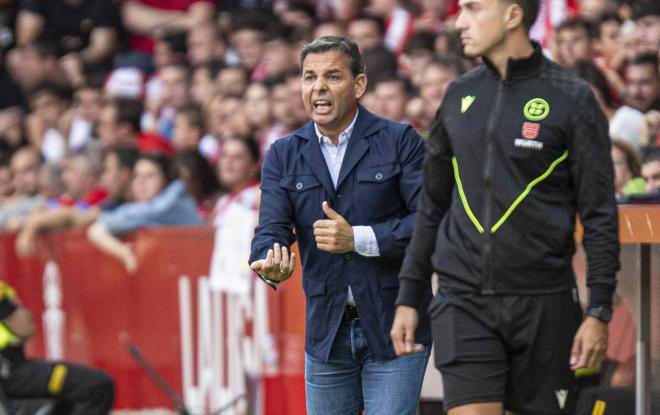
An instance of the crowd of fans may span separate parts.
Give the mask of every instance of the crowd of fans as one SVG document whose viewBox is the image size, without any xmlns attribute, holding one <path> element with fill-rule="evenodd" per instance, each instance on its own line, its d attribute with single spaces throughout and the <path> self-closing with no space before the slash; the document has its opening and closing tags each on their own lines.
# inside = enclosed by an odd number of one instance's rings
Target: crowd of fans
<svg viewBox="0 0 660 415">
<path fill-rule="evenodd" d="M 116 236 L 142 226 L 213 224 L 216 200 L 253 182 L 254 148 L 261 158 L 274 141 L 302 126 L 308 120 L 302 103 L 298 56 L 303 45 L 320 35 L 347 35 L 356 41 L 363 54 L 370 86 L 361 103 L 371 112 L 410 124 L 426 135 L 449 83 L 478 63 L 461 55 L 460 36 L 453 28 L 458 6 L 454 0 L 233 0 L 220 2 L 213 0 L 0 0 L 0 228 L 17 233 L 17 253 L 31 255 L 40 232 L 71 226 L 90 226 L 89 239 L 101 248 L 118 256 L 129 270 L 136 266 L 128 249 Z M 660 83 L 658 57 L 660 46 L 660 3 L 653 0 L 580 0 L 577 5 L 567 0 L 563 18 L 548 31 L 549 13 L 557 8 L 542 7 L 538 40 L 547 54 L 588 81 L 610 122 L 617 195 L 622 199 L 657 193 L 660 188 Z M 231 153 L 225 151 L 229 141 L 237 141 Z"/>
</svg>

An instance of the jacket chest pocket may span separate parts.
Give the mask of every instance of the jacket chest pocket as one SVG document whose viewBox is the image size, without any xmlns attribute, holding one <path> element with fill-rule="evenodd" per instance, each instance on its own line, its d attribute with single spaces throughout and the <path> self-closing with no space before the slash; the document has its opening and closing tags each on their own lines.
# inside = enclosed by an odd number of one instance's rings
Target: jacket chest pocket
<svg viewBox="0 0 660 415">
<path fill-rule="evenodd" d="M 390 163 L 362 169 L 356 172 L 357 186 L 356 199 L 365 214 L 369 217 L 373 217 L 384 211 L 388 205 L 397 205 L 399 190 L 398 179 L 401 173 L 401 169 L 398 163 Z"/>
<path fill-rule="evenodd" d="M 296 220 L 299 225 L 310 225 L 323 216 L 321 204 L 323 202 L 325 194 L 319 180 L 312 174 L 302 174 L 296 175 L 284 176 L 280 181 L 280 187 L 286 190 L 289 198 L 292 204 Z"/>
</svg>

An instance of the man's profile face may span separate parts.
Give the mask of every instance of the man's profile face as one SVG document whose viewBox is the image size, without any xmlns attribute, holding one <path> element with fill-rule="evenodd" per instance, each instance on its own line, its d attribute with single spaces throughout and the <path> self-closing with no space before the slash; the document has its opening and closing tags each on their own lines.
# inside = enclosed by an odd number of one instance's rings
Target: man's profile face
<svg viewBox="0 0 660 415">
<path fill-rule="evenodd" d="M 363 95 L 367 81 L 364 73 L 354 77 L 350 69 L 348 57 L 340 51 L 330 51 L 319 53 L 310 53 L 305 57 L 302 67 L 302 92 L 303 102 L 307 113 L 318 126 L 323 133 L 329 135 L 334 133 L 338 134 L 350 124 L 357 108 L 359 98 Z"/>
<path fill-rule="evenodd" d="M 643 64 L 639 65 L 629 65 L 626 75 L 627 81 L 626 89 L 627 93 L 626 101 L 629 105 L 642 111 L 648 110 L 653 103 L 660 95 L 660 80 L 657 75 L 656 71 L 651 64 Z"/>
<path fill-rule="evenodd" d="M 460 31 L 464 54 L 470 57 L 487 56 L 501 44 L 506 36 L 505 12 L 506 7 L 501 0 L 459 0 L 460 11 L 455 24 L 456 29 Z"/>
<path fill-rule="evenodd" d="M 660 160 L 655 160 L 650 162 L 649 162 L 642 165 L 642 175 L 646 182 L 646 192 L 651 193 L 656 191 L 660 191 Z"/>
</svg>

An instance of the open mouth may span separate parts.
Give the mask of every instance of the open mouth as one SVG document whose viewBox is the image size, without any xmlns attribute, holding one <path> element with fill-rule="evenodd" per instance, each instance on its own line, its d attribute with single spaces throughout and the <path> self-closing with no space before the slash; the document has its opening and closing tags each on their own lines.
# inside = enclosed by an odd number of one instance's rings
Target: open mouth
<svg viewBox="0 0 660 415">
<path fill-rule="evenodd" d="M 318 99 L 313 101 L 313 105 L 316 112 L 322 114 L 328 113 L 331 109 L 332 108 L 332 104 L 329 100 Z"/>
</svg>

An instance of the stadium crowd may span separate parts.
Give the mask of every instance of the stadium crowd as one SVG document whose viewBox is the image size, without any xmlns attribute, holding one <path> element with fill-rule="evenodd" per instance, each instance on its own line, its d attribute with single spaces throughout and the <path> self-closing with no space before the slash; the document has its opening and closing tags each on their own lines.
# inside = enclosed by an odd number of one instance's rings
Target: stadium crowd
<svg viewBox="0 0 660 415">
<path fill-rule="evenodd" d="M 461 55 L 460 34 L 453 28 L 458 2 L 450 0 L 137 0 L 0 0 L 0 229 L 17 233 L 16 250 L 21 255 L 33 255 L 39 233 L 74 226 L 88 226 L 90 242 L 121 260 L 129 272 L 137 266 L 129 247 L 121 242 L 120 235 L 143 226 L 200 225 L 214 223 L 217 200 L 254 185 L 258 160 L 275 140 L 301 127 L 309 119 L 302 104 L 298 58 L 302 47 L 318 35 L 346 35 L 356 41 L 364 56 L 369 83 L 361 104 L 372 113 L 413 125 L 424 137 L 450 83 L 477 63 Z M 658 198 L 660 187 L 660 2 L 653 0 L 567 0 L 562 8 L 545 4 L 532 33 L 553 60 L 575 71 L 589 83 L 610 123 L 617 195 L 621 200 Z"/>
</svg>

